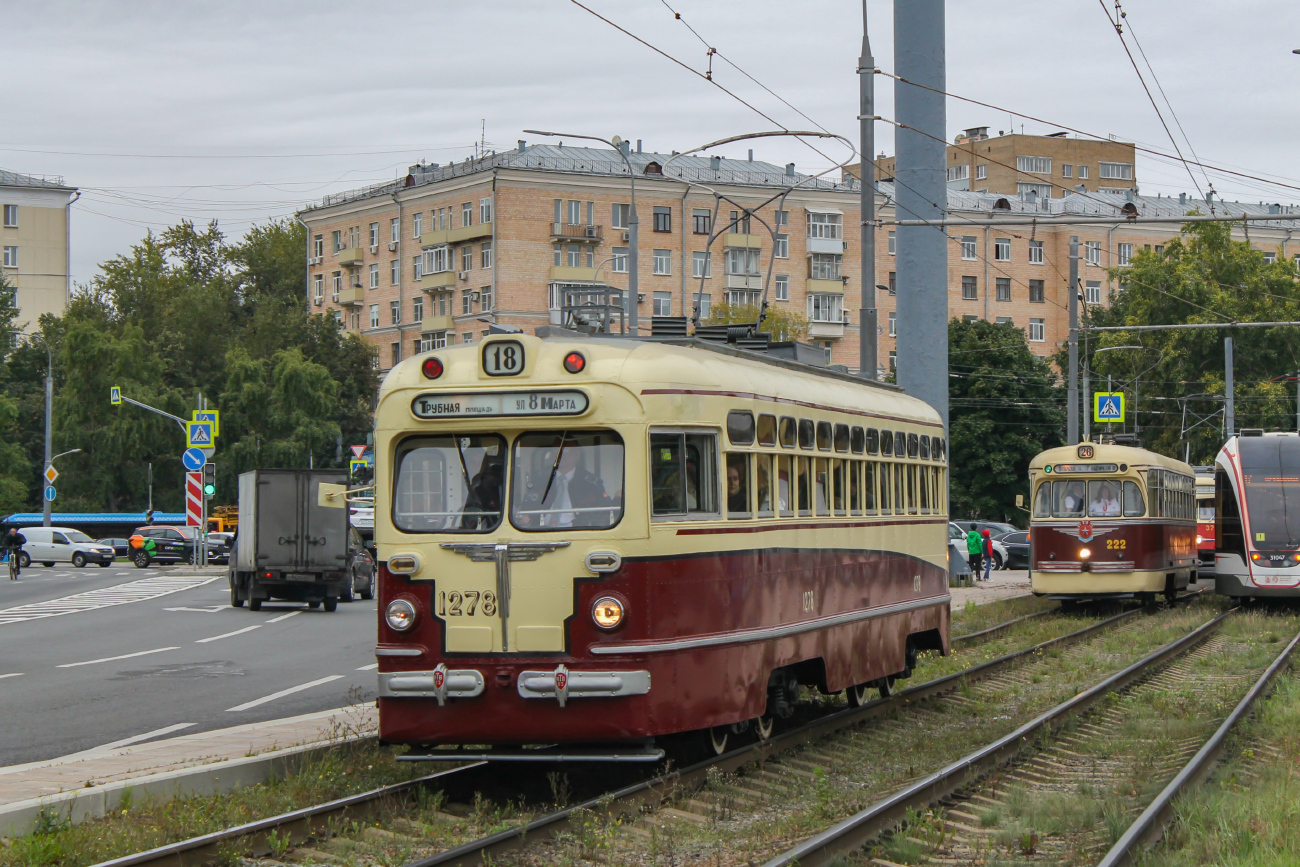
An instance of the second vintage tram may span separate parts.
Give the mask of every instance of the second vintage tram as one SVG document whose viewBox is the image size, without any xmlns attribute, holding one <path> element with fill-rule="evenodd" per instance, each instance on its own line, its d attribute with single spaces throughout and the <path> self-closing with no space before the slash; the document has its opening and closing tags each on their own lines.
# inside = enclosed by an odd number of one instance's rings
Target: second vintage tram
<svg viewBox="0 0 1300 867">
<path fill-rule="evenodd" d="M 1234 598 L 1251 597 L 1300 597 L 1300 434 L 1293 432 L 1265 432 L 1259 429 L 1243 429 L 1238 436 L 1230 438 L 1217 455 L 1215 466 L 1217 513 L 1215 583 L 1217 592 Z"/>
<path fill-rule="evenodd" d="M 1194 471 L 1189 465 L 1141 448 L 1125 445 L 1084 443 L 1048 450 L 1036 456 L 1029 467 L 1033 504 L 1031 523 L 1032 588 L 1035 593 L 1068 600 L 1111 598 L 1138 598 L 1150 603 L 1159 592 L 1171 598 L 1195 579 L 1198 570 Z"/>
<path fill-rule="evenodd" d="M 770 735 L 775 721 L 792 715 L 800 685 L 846 694 L 853 705 L 909 674 L 919 651 L 948 652 L 946 441 L 936 412 L 895 388 L 777 358 L 702 342 L 685 345 L 560 333 L 546 336 L 502 335 L 412 358 L 393 368 L 382 385 L 376 415 L 375 533 L 379 565 L 379 733 L 385 742 L 412 745 L 408 758 L 438 759 L 471 754 L 512 761 L 543 756 L 531 745 L 556 745 L 569 758 L 640 761 L 663 755 L 655 738 L 700 731 L 714 750 L 726 749 L 728 738 Z"/>
</svg>

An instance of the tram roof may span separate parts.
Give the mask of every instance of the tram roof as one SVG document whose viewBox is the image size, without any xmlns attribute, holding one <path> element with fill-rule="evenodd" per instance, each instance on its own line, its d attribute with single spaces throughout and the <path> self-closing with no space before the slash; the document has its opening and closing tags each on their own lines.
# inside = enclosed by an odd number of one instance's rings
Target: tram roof
<svg viewBox="0 0 1300 867">
<path fill-rule="evenodd" d="M 1179 471 L 1190 476 L 1195 473 L 1192 466 L 1176 459 L 1140 447 L 1107 443 L 1083 443 L 1077 445 L 1060 447 L 1040 452 L 1030 463 L 1030 471 L 1041 470 L 1046 466 L 1067 463 L 1104 463 L 1127 464 L 1131 467 L 1159 467 Z M 1087 458 L 1079 457 L 1080 446 L 1091 446 L 1094 455 Z"/>
<path fill-rule="evenodd" d="M 874 382 L 843 372 L 697 338 L 652 339 L 589 335 L 552 327 L 537 335 L 513 334 L 494 335 L 477 344 L 456 346 L 414 356 L 391 368 L 381 387 L 381 403 L 385 393 L 400 389 L 463 389 L 508 387 L 515 378 L 484 378 L 479 370 L 484 346 L 499 339 L 520 340 L 528 353 L 539 353 L 532 370 L 555 369 L 554 378 L 536 371 L 530 382 L 542 380 L 559 385 L 577 385 L 604 380 L 618 382 L 642 394 L 649 388 L 679 389 L 708 396 L 767 399 L 775 401 L 773 413 L 797 414 L 796 406 L 823 407 L 905 419 L 928 425 L 940 425 L 940 417 L 932 407 L 893 384 Z M 562 372 L 563 355 L 577 348 L 587 357 L 587 371 L 576 376 Z M 445 372 L 435 384 L 422 376 L 421 364 L 432 353 L 444 362 Z"/>
</svg>

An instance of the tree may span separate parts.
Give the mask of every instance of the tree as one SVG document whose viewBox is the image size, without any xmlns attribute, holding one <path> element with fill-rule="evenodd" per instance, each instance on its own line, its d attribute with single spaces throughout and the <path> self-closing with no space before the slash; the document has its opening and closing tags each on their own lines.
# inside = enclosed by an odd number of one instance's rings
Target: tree
<svg viewBox="0 0 1300 867">
<path fill-rule="evenodd" d="M 1026 514 L 1015 506 L 1016 494 L 1028 496 L 1028 464 L 1035 454 L 1063 443 L 1065 396 L 1049 363 L 1031 353 L 1024 331 L 1010 323 L 964 322 L 955 318 L 949 322 L 949 365 L 951 516 L 1024 523 Z"/>
<path fill-rule="evenodd" d="M 0 383 L 6 387 L 0 394 L 0 517 L 21 508 L 27 500 L 27 489 L 30 484 L 31 466 L 22 446 L 19 428 L 19 404 L 7 393 L 8 379 L 6 366 L 0 366 Z M 15 302 L 15 290 L 0 272 L 0 352 L 9 357 L 17 344 L 13 334 L 18 311 Z"/>
<path fill-rule="evenodd" d="M 808 319 L 797 312 L 786 307 L 769 306 L 764 317 L 760 330 L 770 332 L 773 341 L 795 341 L 801 339 L 807 335 L 809 328 Z M 725 301 L 711 308 L 710 316 L 702 323 L 708 325 L 753 323 L 759 319 L 759 305 L 730 304 Z"/>
</svg>

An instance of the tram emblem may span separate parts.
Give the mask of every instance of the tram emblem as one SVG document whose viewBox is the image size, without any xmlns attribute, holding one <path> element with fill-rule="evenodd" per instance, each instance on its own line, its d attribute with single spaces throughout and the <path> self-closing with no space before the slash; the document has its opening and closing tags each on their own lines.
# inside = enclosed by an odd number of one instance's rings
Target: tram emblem
<svg viewBox="0 0 1300 867">
<path fill-rule="evenodd" d="M 1059 530 L 1065 534 L 1073 537 L 1083 542 L 1089 542 L 1094 538 L 1114 532 L 1119 527 L 1100 527 L 1094 528 L 1092 520 L 1083 520 L 1078 523 L 1077 528 L 1073 530 L 1063 527 Z"/>
<path fill-rule="evenodd" d="M 555 672 L 555 681 L 556 691 L 560 693 L 565 691 L 567 684 L 567 673 L 563 670 Z"/>
<path fill-rule="evenodd" d="M 445 670 L 440 668 L 434 671 L 433 678 L 434 686 L 435 690 L 442 690 L 445 682 Z"/>
</svg>

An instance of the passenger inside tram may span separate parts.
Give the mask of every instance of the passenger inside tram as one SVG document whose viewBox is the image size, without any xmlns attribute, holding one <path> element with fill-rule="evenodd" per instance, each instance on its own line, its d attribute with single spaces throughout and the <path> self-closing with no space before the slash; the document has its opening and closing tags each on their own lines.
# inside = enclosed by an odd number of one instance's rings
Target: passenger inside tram
<svg viewBox="0 0 1300 867">
<path fill-rule="evenodd" d="M 1093 517 L 1115 517 L 1121 514 L 1120 504 L 1110 483 L 1102 482 L 1096 488 L 1094 497 L 1089 507 L 1089 514 Z"/>
<path fill-rule="evenodd" d="M 727 500 L 729 513 L 748 514 L 749 510 L 747 455 L 731 453 L 727 455 L 727 475 L 728 483 Z"/>
</svg>

